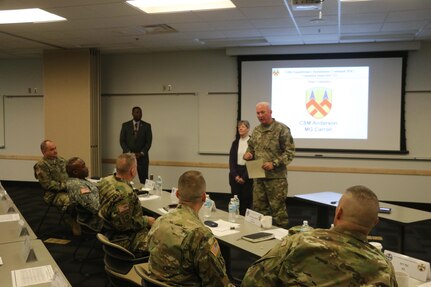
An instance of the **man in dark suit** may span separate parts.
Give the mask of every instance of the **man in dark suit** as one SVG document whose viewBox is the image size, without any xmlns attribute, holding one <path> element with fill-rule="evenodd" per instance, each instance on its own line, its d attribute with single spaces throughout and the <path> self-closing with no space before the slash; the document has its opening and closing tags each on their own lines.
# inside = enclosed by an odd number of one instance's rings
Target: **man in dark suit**
<svg viewBox="0 0 431 287">
<path fill-rule="evenodd" d="M 152 141 L 152 133 L 150 124 L 141 120 L 142 116 L 142 112 L 141 108 L 136 106 L 137 107 L 133 107 L 132 112 L 133 120 L 126 122 L 122 124 L 122 128 L 120 134 L 120 144 L 124 153 L 134 153 L 136 157 L 137 161 L 137 166 L 140 183 L 144 184 L 148 176 L 149 157 L 148 153 L 151 147 Z"/>
</svg>

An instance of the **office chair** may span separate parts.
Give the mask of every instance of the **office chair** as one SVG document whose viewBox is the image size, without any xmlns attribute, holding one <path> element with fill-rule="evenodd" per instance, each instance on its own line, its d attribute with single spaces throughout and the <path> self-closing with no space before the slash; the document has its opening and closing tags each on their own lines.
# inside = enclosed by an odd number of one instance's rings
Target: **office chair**
<svg viewBox="0 0 431 287">
<path fill-rule="evenodd" d="M 142 257 L 137 257 L 132 253 L 123 247 L 112 242 L 104 235 L 100 233 L 97 234 L 97 239 L 101 242 L 103 250 L 105 254 L 104 258 L 105 270 L 109 280 L 111 286 L 119 287 L 132 286 L 141 286 L 141 278 L 136 272 L 133 266 L 148 261 L 148 256 Z"/>
<path fill-rule="evenodd" d="M 54 205 L 52 200 L 48 205 L 47 203 L 47 207 L 42 217 L 36 230 L 36 235 L 37 233 L 38 237 L 40 236 L 39 232 L 41 228 L 48 216 L 52 207 L 57 211 L 59 218 L 57 225 L 60 225 L 63 221 L 64 223 L 64 218 L 67 211 L 61 209 L 55 206 Z"/>
<path fill-rule="evenodd" d="M 78 244 L 73 253 L 73 260 L 81 262 L 80 266 L 79 271 L 82 275 L 82 269 L 85 262 L 90 259 L 90 255 L 94 249 L 98 241 L 96 235 L 102 231 L 103 223 L 102 219 L 100 222 L 95 222 L 95 224 L 89 224 L 82 219 L 89 213 L 85 208 L 76 204 L 75 209 L 77 215 L 76 218 L 77 223 L 81 226 L 81 235 Z M 90 242 L 89 249 L 84 257 L 78 257 L 78 253 L 80 249 L 84 244 L 86 242 Z"/>
<path fill-rule="evenodd" d="M 134 268 L 136 272 L 142 279 L 142 286 L 145 287 L 170 287 L 172 286 L 164 282 L 158 280 L 149 276 L 149 263 L 147 262 L 148 263 L 144 263 L 137 265 L 135 265 Z"/>
<path fill-rule="evenodd" d="M 39 232 L 41 227 L 45 221 L 52 207 L 56 210 L 59 216 L 59 219 L 57 225 L 61 225 L 59 224 L 64 221 L 64 217 L 66 213 L 66 212 L 55 206 L 54 207 L 53 200 L 49 203 L 49 204 L 45 202 L 46 201 L 42 199 L 43 201 L 47 206 L 47 207 L 40 221 L 36 230 L 36 234 L 37 234 L 39 238 L 40 236 Z M 38 179 L 36 175 L 36 163 L 33 167 L 34 173 L 35 178 Z"/>
</svg>

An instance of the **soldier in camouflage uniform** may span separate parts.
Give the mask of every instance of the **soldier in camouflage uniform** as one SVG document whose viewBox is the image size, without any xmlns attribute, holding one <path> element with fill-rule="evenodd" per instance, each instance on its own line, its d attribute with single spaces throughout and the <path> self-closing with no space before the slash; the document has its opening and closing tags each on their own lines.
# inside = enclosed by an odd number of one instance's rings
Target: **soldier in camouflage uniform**
<svg viewBox="0 0 431 287">
<path fill-rule="evenodd" d="M 254 179 L 253 184 L 253 209 L 265 215 L 272 215 L 274 224 L 284 228 L 288 228 L 288 217 L 286 207 L 286 199 L 288 190 L 287 175 L 287 166 L 293 159 L 295 152 L 295 147 L 294 142 L 288 127 L 272 118 L 272 111 L 268 102 L 261 102 L 256 105 L 256 109 L 257 117 L 261 124 L 255 128 L 248 142 L 247 152 L 243 155 L 245 160 L 254 160 L 263 159 L 263 165 L 262 167 L 265 171 L 265 178 Z"/>
<path fill-rule="evenodd" d="M 103 222 L 98 216 L 98 212 L 100 207 L 99 196 L 97 185 L 87 180 L 89 173 L 84 161 L 77 157 L 73 157 L 67 161 L 66 170 L 69 176 L 69 178 L 66 183 L 71 205 L 76 207 L 76 212 L 77 220 L 80 224 L 84 224 L 92 229 L 98 231 L 100 230 Z"/>
<path fill-rule="evenodd" d="M 137 173 L 137 165 L 135 155 L 131 153 L 126 153 L 119 156 L 116 162 L 116 174 L 103 178 L 99 185 L 100 207 L 100 214 L 104 219 L 108 226 L 105 226 L 109 229 L 105 235 L 112 241 L 122 246 L 135 254 L 140 255 L 147 253 L 147 238 L 148 232 L 155 219 L 153 217 L 143 216 L 142 209 L 139 200 L 130 183 Z"/>
<path fill-rule="evenodd" d="M 376 195 L 370 190 L 363 186 L 354 186 L 346 190 L 340 201 L 335 213 L 334 222 L 335 227 L 329 230 L 325 229 L 316 229 L 286 237 L 277 245 L 249 268 L 242 282 L 242 287 L 261 286 L 329 286 L 345 287 L 356 286 L 397 286 L 393 267 L 382 252 L 367 242 L 367 236 L 371 230 L 378 222 L 378 212 L 379 204 Z"/>
<path fill-rule="evenodd" d="M 150 276 L 166 283 L 170 286 L 232 286 L 226 274 L 225 264 L 217 241 L 211 231 L 202 222 L 199 218 L 198 213 L 206 197 L 205 191 L 206 187 L 205 181 L 201 173 L 197 171 L 187 171 L 179 178 L 177 196 L 180 202 L 176 209 L 158 218 L 149 233 L 149 249 L 150 253 L 149 264 Z"/>
<path fill-rule="evenodd" d="M 66 160 L 58 155 L 55 143 L 49 140 L 45 140 L 40 144 L 41 151 L 43 155 L 42 159 L 34 165 L 34 173 L 35 177 L 39 182 L 45 191 L 44 196 L 44 200 L 47 204 L 51 204 L 64 210 L 66 210 L 69 205 L 69 197 L 66 191 L 66 181 L 68 177 L 66 170 Z"/>
</svg>

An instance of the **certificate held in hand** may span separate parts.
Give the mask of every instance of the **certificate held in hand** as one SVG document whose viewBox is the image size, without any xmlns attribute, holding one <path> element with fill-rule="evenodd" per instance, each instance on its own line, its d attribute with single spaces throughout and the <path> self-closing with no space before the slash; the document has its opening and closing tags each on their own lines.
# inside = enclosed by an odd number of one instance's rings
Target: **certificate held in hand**
<svg viewBox="0 0 431 287">
<path fill-rule="evenodd" d="M 265 171 L 262 166 L 263 166 L 263 159 L 256 159 L 258 160 L 254 160 L 246 161 L 246 166 L 249 178 L 251 179 L 256 178 L 265 178 Z"/>
</svg>

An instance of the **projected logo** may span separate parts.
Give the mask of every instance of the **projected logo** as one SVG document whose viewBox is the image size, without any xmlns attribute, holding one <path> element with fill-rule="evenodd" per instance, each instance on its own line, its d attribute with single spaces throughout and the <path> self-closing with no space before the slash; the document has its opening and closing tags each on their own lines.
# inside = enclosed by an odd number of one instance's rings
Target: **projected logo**
<svg viewBox="0 0 431 287">
<path fill-rule="evenodd" d="M 332 90 L 328 88 L 317 87 L 306 90 L 306 108 L 309 114 L 315 118 L 319 119 L 323 118 L 328 115 L 331 109 L 332 105 Z"/>
</svg>

